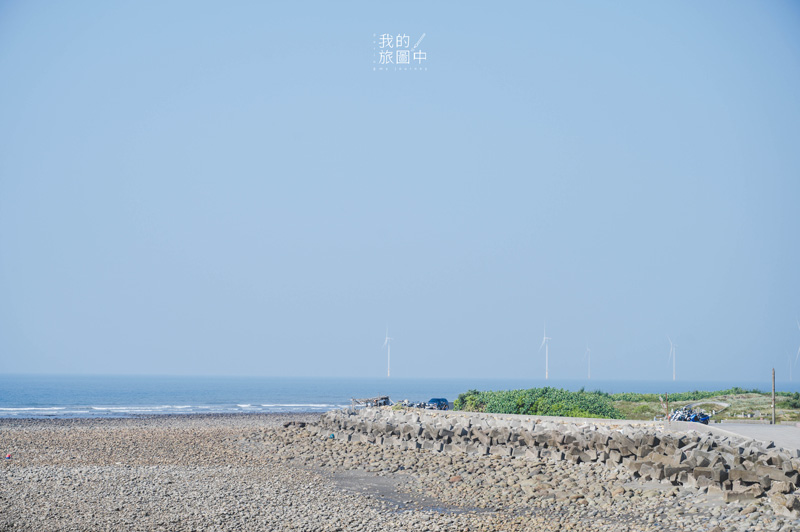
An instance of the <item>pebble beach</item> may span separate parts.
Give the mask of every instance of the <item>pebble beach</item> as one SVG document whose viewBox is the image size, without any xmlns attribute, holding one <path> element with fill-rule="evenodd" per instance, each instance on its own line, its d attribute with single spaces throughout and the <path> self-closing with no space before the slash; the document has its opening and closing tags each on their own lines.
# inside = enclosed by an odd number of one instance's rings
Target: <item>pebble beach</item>
<svg viewBox="0 0 800 532">
<path fill-rule="evenodd" d="M 541 462 L 496 456 L 452 456 L 420 449 L 408 450 L 321 437 L 306 426 L 320 419 L 316 414 L 248 414 L 240 415 L 187 415 L 97 419 L 0 419 L 0 451 L 12 457 L 3 461 L 0 488 L 0 530 L 73 531 L 104 530 L 189 531 L 193 530 L 416 531 L 612 530 L 617 531 L 696 530 L 794 530 L 794 522 L 776 515 L 767 503 L 724 503 L 721 498 L 686 487 L 636 481 L 630 472 L 598 463 Z"/>
</svg>

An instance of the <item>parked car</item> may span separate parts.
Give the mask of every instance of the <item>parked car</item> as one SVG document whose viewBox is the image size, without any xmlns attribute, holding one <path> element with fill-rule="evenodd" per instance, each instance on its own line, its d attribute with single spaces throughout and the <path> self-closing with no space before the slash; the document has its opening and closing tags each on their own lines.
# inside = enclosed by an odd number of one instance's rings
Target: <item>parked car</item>
<svg viewBox="0 0 800 532">
<path fill-rule="evenodd" d="M 427 402 L 426 409 L 445 410 L 449 410 L 449 403 L 447 399 L 443 398 L 432 398 Z"/>
</svg>

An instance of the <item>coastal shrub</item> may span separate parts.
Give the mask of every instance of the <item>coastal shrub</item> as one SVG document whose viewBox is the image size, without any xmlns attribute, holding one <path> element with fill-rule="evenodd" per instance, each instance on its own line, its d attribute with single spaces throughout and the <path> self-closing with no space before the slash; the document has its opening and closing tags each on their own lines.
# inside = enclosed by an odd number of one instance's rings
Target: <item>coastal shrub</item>
<svg viewBox="0 0 800 532">
<path fill-rule="evenodd" d="M 782 404 L 780 406 L 787 408 L 800 409 L 800 393 L 795 392 L 788 396 L 786 401 Z"/>
<path fill-rule="evenodd" d="M 454 410 L 461 410 L 479 412 L 483 411 L 483 406 L 479 399 L 481 392 L 473 389 L 461 394 L 460 394 L 454 402 Z"/>
<path fill-rule="evenodd" d="M 454 409 L 459 410 L 494 413 L 559 416 L 568 417 L 586 417 L 622 419 L 622 414 L 614 407 L 610 398 L 599 393 L 582 391 L 572 392 L 562 389 L 546 387 L 529 389 L 498 391 L 483 391 L 471 390 L 458 396 L 454 404 Z"/>
<path fill-rule="evenodd" d="M 746 390 L 739 387 L 734 387 L 726 390 L 710 391 L 695 391 L 675 393 L 669 393 L 669 402 L 692 401 L 696 401 L 724 395 L 761 394 L 765 393 L 756 389 Z M 638 402 L 658 402 L 660 397 L 666 399 L 664 394 L 617 393 L 616 393 L 609 396 L 615 401 Z"/>
<path fill-rule="evenodd" d="M 485 391 L 473 390 L 460 394 L 454 403 L 454 408 L 458 410 L 493 413 L 501 413 L 576 417 L 625 418 L 614 402 L 640 403 L 625 411 L 640 416 L 649 415 L 659 410 L 660 398 L 666 399 L 665 394 L 639 393 L 622 393 L 610 394 L 599 390 L 586 392 L 583 388 L 576 392 L 546 387 L 523 390 Z M 709 391 L 692 391 L 668 394 L 670 403 L 681 402 L 695 402 L 719 396 L 745 395 L 750 394 L 769 395 L 769 393 L 754 389 L 747 390 L 740 387 L 733 387 L 725 390 Z M 786 399 L 780 402 L 780 407 L 800 408 L 800 393 L 776 392 L 776 395 Z"/>
</svg>

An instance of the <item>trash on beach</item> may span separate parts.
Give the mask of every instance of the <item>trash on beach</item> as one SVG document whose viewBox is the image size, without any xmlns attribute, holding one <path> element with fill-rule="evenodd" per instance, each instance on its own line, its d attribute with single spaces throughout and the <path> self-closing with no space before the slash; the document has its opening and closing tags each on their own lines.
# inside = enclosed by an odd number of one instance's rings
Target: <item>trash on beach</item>
<svg viewBox="0 0 800 532">
<path fill-rule="evenodd" d="M 5 457 L 6 460 L 10 460 L 12 457 L 12 456 L 9 452 Z"/>
<path fill-rule="evenodd" d="M 335 437 L 334 433 L 332 433 L 329 435 L 329 439 L 334 439 Z"/>
</svg>

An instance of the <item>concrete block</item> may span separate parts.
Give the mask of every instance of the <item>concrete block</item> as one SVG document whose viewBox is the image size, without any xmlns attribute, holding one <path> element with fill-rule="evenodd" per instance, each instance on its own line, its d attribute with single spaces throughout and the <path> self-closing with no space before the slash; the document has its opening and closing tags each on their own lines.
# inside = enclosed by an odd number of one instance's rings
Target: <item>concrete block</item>
<svg viewBox="0 0 800 532">
<path fill-rule="evenodd" d="M 723 500 L 726 502 L 745 502 L 757 500 L 763 493 L 763 489 L 758 485 L 754 485 L 742 490 L 725 491 L 723 494 Z"/>
<path fill-rule="evenodd" d="M 692 458 L 697 467 L 708 467 L 711 465 L 711 461 L 707 454 L 705 453 L 700 454 L 696 451 Z"/>
<path fill-rule="evenodd" d="M 445 428 L 440 428 L 437 432 L 436 439 L 445 440 L 445 442 L 451 441 L 455 434 L 452 430 Z"/>
<path fill-rule="evenodd" d="M 674 476 L 680 475 L 682 473 L 688 474 L 693 471 L 691 467 L 685 466 L 676 466 L 664 465 L 663 468 L 665 477 L 671 478 Z"/>
<path fill-rule="evenodd" d="M 716 484 L 711 478 L 707 477 L 697 477 L 694 484 L 697 488 L 706 488 L 708 487 Z"/>
<path fill-rule="evenodd" d="M 444 444 L 442 451 L 449 454 L 461 454 L 465 453 L 464 446 L 457 444 Z"/>
<path fill-rule="evenodd" d="M 491 446 L 489 453 L 493 455 L 507 456 L 511 456 L 511 448 L 503 445 L 498 445 L 494 446 Z"/>
<path fill-rule="evenodd" d="M 478 441 L 483 445 L 488 447 L 491 443 L 491 439 L 488 434 L 481 430 L 473 427 L 472 431 L 472 437 Z"/>
<path fill-rule="evenodd" d="M 508 455 L 512 458 L 525 458 L 525 453 L 528 448 L 526 447 L 508 447 Z"/>
<path fill-rule="evenodd" d="M 784 494 L 790 493 L 792 490 L 791 484 L 787 481 L 782 481 L 772 480 L 771 487 L 769 491 L 770 495 L 772 495 L 777 493 Z"/>
<path fill-rule="evenodd" d="M 732 469 L 728 471 L 729 477 L 732 481 L 740 480 L 739 481 L 751 483 L 757 483 L 761 481 L 761 476 L 754 471 L 739 469 Z"/>
<path fill-rule="evenodd" d="M 767 476 L 772 480 L 783 481 L 787 480 L 786 472 L 782 469 L 776 467 L 768 466 L 756 465 L 754 470 L 757 475 L 762 476 Z"/>
<path fill-rule="evenodd" d="M 630 459 L 623 459 L 623 464 L 625 464 L 625 460 L 629 460 L 628 464 L 626 467 L 632 471 L 636 472 L 638 473 L 643 465 L 646 463 L 642 461 L 638 461 Z"/>
<path fill-rule="evenodd" d="M 645 457 L 651 453 L 653 449 L 651 446 L 645 445 L 643 445 L 638 447 L 635 452 L 636 456 L 641 458 Z"/>
<path fill-rule="evenodd" d="M 642 464 L 639 470 L 639 473 L 642 477 L 647 478 L 654 480 L 660 480 L 665 478 L 665 474 L 664 470 L 663 465 L 650 462 L 647 462 Z"/>
<path fill-rule="evenodd" d="M 665 455 L 652 452 L 648 457 L 649 460 L 658 463 L 660 463 L 665 466 L 678 466 L 681 462 L 680 457 L 675 455 Z"/>
<path fill-rule="evenodd" d="M 540 454 L 541 458 L 550 460 L 555 461 L 562 461 L 564 458 L 564 453 L 558 450 L 551 448 L 546 448 L 541 450 Z"/>
<path fill-rule="evenodd" d="M 704 477 L 711 478 L 714 470 L 712 468 L 699 466 L 693 469 L 693 476 L 696 478 Z"/>
<path fill-rule="evenodd" d="M 648 446 L 652 448 L 656 446 L 660 443 L 660 439 L 656 435 L 652 434 L 646 434 L 642 439 L 643 444 Z"/>
</svg>

